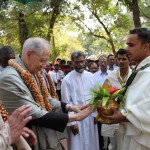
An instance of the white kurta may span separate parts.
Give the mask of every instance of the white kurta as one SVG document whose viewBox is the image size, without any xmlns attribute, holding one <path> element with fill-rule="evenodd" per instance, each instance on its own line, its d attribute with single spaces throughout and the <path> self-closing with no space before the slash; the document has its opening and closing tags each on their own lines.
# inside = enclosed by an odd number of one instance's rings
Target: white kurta
<svg viewBox="0 0 150 150">
<path fill-rule="evenodd" d="M 118 79 L 116 73 L 118 69 L 119 75 L 119 76 L 121 79 L 120 72 L 119 68 L 118 68 L 114 70 L 107 76 L 107 78 L 113 86 L 120 89 L 122 87 Z M 129 70 L 127 78 L 128 79 L 132 72 L 132 71 L 129 66 Z M 127 80 L 126 79 L 126 81 L 127 81 Z M 126 82 L 125 81 L 125 83 L 126 83 Z"/>
<path fill-rule="evenodd" d="M 74 70 L 65 76 L 65 77 L 62 82 L 62 89 L 61 87 L 62 95 L 62 101 L 73 105 L 81 105 L 87 103 L 86 99 L 87 100 L 91 97 L 90 94 L 90 88 L 94 88 L 94 78 L 93 74 L 85 70 L 82 74 L 77 72 Z M 98 135 L 97 125 L 94 125 L 94 119 L 95 113 L 92 114 L 87 117 L 87 118 L 82 121 L 78 122 L 74 122 L 68 123 L 68 127 L 67 128 L 68 130 L 69 150 L 99 150 L 99 146 Z M 78 134 L 74 136 L 72 132 L 71 131 L 69 126 L 73 125 L 76 124 L 77 124 L 79 128 L 79 134 Z"/>
<path fill-rule="evenodd" d="M 120 143 L 120 138 L 122 138 L 122 137 L 121 133 L 115 132 L 118 131 L 119 127 L 119 124 L 114 124 L 112 125 L 102 125 L 102 129 L 101 132 L 102 136 L 114 137 L 118 138 L 116 139 L 118 143 L 119 141 Z M 118 69 L 112 71 L 107 77 L 106 79 L 108 79 L 114 88 L 115 87 L 121 89 L 122 86 L 119 81 L 117 76 L 117 72 L 120 74 L 118 74 L 121 79 L 120 72 L 119 68 L 116 68 Z M 132 72 L 132 71 L 129 67 L 129 73 L 128 71 L 127 79 L 128 79 Z M 120 144 L 117 149 L 120 150 Z M 124 85 L 126 83 L 125 81 Z"/>
<path fill-rule="evenodd" d="M 137 73 L 136 77 L 135 78 L 129 87 L 127 91 L 125 96 L 126 100 L 126 104 L 124 110 L 122 110 L 122 113 L 125 114 L 127 113 L 127 118 L 130 122 L 124 124 L 124 130 L 125 136 L 122 150 L 143 150 L 150 149 L 150 102 L 150 67 L 148 67 L 143 70 Z M 150 63 L 150 56 L 145 59 L 138 65 L 137 69 L 142 67 L 143 66 L 148 63 Z"/>
</svg>

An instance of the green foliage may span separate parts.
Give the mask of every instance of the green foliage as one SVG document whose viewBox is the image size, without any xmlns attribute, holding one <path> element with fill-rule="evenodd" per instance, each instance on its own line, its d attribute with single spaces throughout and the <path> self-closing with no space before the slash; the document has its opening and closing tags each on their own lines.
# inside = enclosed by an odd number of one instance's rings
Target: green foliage
<svg viewBox="0 0 150 150">
<path fill-rule="evenodd" d="M 21 53 L 21 48 L 22 46 L 19 41 L 19 37 L 18 16 L 19 11 L 23 11 L 25 14 L 24 19 L 26 23 L 28 31 L 28 37 L 41 36 L 39 37 L 47 38 L 48 33 L 51 21 L 52 13 L 54 12 L 53 8 L 61 2 L 59 9 L 59 14 L 54 22 L 54 26 L 51 30 L 51 35 L 54 39 L 54 43 L 51 42 L 53 48 L 52 50 L 51 61 L 53 61 L 58 57 L 69 60 L 72 52 L 77 49 L 80 50 L 85 51 L 88 57 L 94 55 L 95 60 L 99 55 L 112 53 L 113 45 L 116 51 L 117 50 L 122 47 L 125 47 L 125 40 L 128 34 L 128 30 L 134 27 L 132 19 L 132 14 L 124 4 L 124 0 L 120 1 L 106 0 L 80 0 L 72 2 L 64 0 L 46 0 L 41 3 L 37 3 L 35 2 L 24 5 L 20 3 L 13 0 L 10 0 L 6 7 L 6 5 L 1 5 L 0 14 L 0 45 L 8 45 L 12 46 L 15 50 L 17 54 Z M 149 5 L 149 1 L 145 0 L 139 0 L 139 4 L 141 15 L 142 26 L 146 27 L 150 27 L 150 23 L 149 18 L 150 14 Z"/>
<path fill-rule="evenodd" d="M 86 0 L 80 0 L 80 1 L 84 6 L 87 11 L 86 12 L 88 13 L 84 13 L 84 17 L 83 16 L 83 12 L 81 11 L 81 16 L 80 14 L 80 10 L 82 10 L 82 6 L 81 8 L 76 2 L 76 7 L 74 8 L 78 8 L 78 14 L 74 9 L 71 13 L 71 15 L 74 19 L 75 23 L 78 24 L 78 27 L 82 26 L 80 27 L 86 26 L 84 28 L 85 32 L 88 32 L 92 38 L 96 37 L 96 41 L 99 41 L 100 45 L 99 49 L 100 53 L 104 50 L 111 53 L 110 50 L 112 50 L 114 54 L 115 53 L 115 49 L 121 46 L 124 46 L 124 39 L 125 41 L 124 33 L 128 33 L 127 32 L 131 27 L 133 22 L 131 20 L 131 15 L 124 12 L 128 11 L 123 6 L 119 5 L 119 8 L 113 0 L 105 0 L 107 1 L 99 0 L 94 0 L 90 1 Z M 89 22 L 88 24 L 85 19 L 85 21 L 84 22 L 82 18 L 87 18 L 88 18 Z M 121 41 L 117 41 L 120 37 Z M 90 48 L 87 49 L 85 46 L 87 52 Z"/>
<path fill-rule="evenodd" d="M 139 4 L 141 16 L 141 20 L 143 24 L 143 25 L 141 26 L 150 28 L 150 8 L 149 10 L 150 6 L 150 1 L 146 0 L 139 0 Z"/>
</svg>

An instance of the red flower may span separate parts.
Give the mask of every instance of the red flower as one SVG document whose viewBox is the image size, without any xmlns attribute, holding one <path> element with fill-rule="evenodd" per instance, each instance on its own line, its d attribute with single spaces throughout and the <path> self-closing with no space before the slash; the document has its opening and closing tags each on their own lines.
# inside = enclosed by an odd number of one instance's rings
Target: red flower
<svg viewBox="0 0 150 150">
<path fill-rule="evenodd" d="M 114 87 L 114 89 L 107 91 L 112 95 L 117 91 L 121 89 L 119 89 Z"/>
</svg>

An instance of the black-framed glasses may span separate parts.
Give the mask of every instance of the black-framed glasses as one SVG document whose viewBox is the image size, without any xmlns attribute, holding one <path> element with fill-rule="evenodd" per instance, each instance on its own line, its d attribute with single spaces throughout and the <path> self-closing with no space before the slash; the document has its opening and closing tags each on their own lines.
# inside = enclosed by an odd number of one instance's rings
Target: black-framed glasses
<svg viewBox="0 0 150 150">
<path fill-rule="evenodd" d="M 85 60 L 81 60 L 83 61 L 77 61 L 73 63 L 77 65 L 81 64 L 85 64 Z"/>
</svg>

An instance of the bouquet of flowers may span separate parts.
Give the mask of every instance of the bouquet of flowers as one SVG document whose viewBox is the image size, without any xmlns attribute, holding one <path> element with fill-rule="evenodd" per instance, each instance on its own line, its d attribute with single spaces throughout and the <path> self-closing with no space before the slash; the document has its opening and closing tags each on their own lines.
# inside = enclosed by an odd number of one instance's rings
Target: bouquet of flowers
<svg viewBox="0 0 150 150">
<path fill-rule="evenodd" d="M 96 116 L 96 120 L 101 122 L 102 121 L 106 121 L 108 120 L 101 115 L 106 115 L 110 116 L 113 115 L 113 110 L 111 109 L 115 109 L 118 110 L 119 108 L 119 103 L 121 100 L 124 104 L 124 98 L 122 94 L 124 92 L 125 88 L 119 89 L 115 87 L 113 87 L 109 81 L 110 80 L 106 80 L 104 84 L 103 85 L 102 87 L 99 83 L 98 86 L 98 90 L 94 89 L 91 89 L 92 94 L 90 94 L 94 97 L 90 99 L 89 98 L 90 105 L 91 103 L 94 109 L 97 108 L 98 115 Z M 118 100 L 119 98 L 119 102 Z"/>
</svg>

